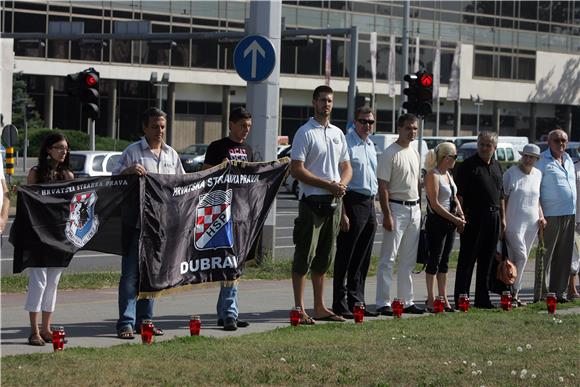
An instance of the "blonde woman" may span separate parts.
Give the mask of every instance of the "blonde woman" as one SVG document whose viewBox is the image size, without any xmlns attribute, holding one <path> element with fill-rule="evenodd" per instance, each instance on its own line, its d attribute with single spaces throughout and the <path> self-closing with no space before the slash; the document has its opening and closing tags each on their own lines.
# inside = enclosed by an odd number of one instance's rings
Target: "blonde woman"
<svg viewBox="0 0 580 387">
<path fill-rule="evenodd" d="M 454 312 L 448 301 L 446 289 L 449 256 L 454 242 L 456 229 L 461 233 L 466 222 L 459 202 L 456 197 L 457 188 L 449 171 L 454 167 L 457 156 L 456 147 L 452 142 L 443 142 L 433 149 L 429 151 L 426 157 L 426 165 L 428 172 L 425 178 L 425 185 L 428 202 L 427 211 L 426 229 L 429 251 L 429 262 L 426 268 L 426 280 L 428 296 L 426 304 L 428 310 L 432 310 L 434 301 L 434 283 L 437 278 L 438 295 L 445 297 L 445 311 Z"/>
</svg>

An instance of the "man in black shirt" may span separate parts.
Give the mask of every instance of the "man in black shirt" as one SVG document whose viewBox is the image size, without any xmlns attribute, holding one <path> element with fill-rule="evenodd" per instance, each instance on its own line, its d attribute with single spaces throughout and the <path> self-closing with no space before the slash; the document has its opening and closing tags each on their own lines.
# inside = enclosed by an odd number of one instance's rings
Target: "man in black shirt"
<svg viewBox="0 0 580 387">
<path fill-rule="evenodd" d="M 231 111 L 229 118 L 229 136 L 213 142 L 209 146 L 206 152 L 203 168 L 204 170 L 221 163 L 227 159 L 234 161 L 253 161 L 253 155 L 251 147 L 245 142 L 250 131 L 252 123 L 252 118 L 250 113 L 244 108 L 237 108 Z M 220 291 L 216 308 L 218 316 L 218 326 L 223 326 L 224 330 L 233 331 L 240 327 L 247 327 L 250 323 L 238 319 L 237 294 L 238 290 L 239 280 L 232 281 L 222 281 Z"/>
<path fill-rule="evenodd" d="M 502 191 L 502 173 L 501 166 L 493 157 L 497 144 L 497 134 L 492 132 L 484 131 L 479 134 L 477 141 L 477 153 L 464 161 L 458 170 L 456 182 L 458 189 L 457 195 L 465 214 L 467 223 L 464 231 L 460 237 L 460 247 L 454 293 L 455 303 L 457 307 L 460 294 L 468 294 L 475 263 L 477 260 L 476 289 L 474 306 L 480 308 L 493 309 L 494 305 L 490 301 L 488 288 L 492 260 L 495 255 L 496 248 L 500 234 L 505 229 L 504 202 Z"/>
</svg>

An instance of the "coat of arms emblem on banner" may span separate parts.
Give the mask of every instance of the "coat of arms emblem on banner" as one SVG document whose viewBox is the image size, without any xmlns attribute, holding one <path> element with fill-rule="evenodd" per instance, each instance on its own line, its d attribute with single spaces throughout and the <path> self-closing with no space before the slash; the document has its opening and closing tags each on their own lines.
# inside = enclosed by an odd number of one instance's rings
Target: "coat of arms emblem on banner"
<svg viewBox="0 0 580 387">
<path fill-rule="evenodd" d="M 69 206 L 69 217 L 66 226 L 65 232 L 66 238 L 79 248 L 83 247 L 94 236 L 98 229 L 99 223 L 98 217 L 94 212 L 97 196 L 95 191 L 91 191 L 89 192 L 75 194 L 72 199 Z"/>
<path fill-rule="evenodd" d="M 221 190 L 214 191 L 202 196 L 196 210 L 196 222 L 194 239 L 196 249 L 200 250 L 204 250 L 233 247 L 233 235 L 231 215 L 232 190 L 230 189 L 225 191 Z"/>
</svg>

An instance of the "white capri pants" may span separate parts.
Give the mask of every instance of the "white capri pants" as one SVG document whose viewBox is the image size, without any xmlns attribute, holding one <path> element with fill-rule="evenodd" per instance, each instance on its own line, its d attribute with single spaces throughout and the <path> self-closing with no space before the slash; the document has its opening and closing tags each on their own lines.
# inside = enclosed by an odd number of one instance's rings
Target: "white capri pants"
<svg viewBox="0 0 580 387">
<path fill-rule="evenodd" d="M 64 268 L 60 267 L 51 267 L 49 268 L 29 268 L 29 280 L 27 296 L 25 306 L 25 310 L 29 312 L 53 312 L 55 308 L 57 289 L 60 278 Z"/>
<path fill-rule="evenodd" d="M 575 232 L 575 236 L 573 253 L 572 260 L 571 271 L 571 275 L 575 275 L 579 273 L 580 265 L 580 223 L 576 223 Z"/>
</svg>

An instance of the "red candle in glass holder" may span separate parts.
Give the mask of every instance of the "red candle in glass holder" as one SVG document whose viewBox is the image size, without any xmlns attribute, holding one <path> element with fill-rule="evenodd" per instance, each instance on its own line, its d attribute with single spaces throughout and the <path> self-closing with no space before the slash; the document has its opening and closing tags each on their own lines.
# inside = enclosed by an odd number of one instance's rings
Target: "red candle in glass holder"
<svg viewBox="0 0 580 387">
<path fill-rule="evenodd" d="M 189 323 L 189 328 L 191 337 L 192 336 L 198 336 L 200 335 L 201 325 L 201 320 L 200 316 L 191 316 Z"/>
<path fill-rule="evenodd" d="M 401 299 L 397 298 L 395 298 L 391 305 L 393 312 L 393 316 L 399 318 L 402 316 L 403 310 L 403 305 L 404 305 Z"/>
<path fill-rule="evenodd" d="M 458 303 L 458 309 L 464 312 L 468 312 L 470 304 L 470 302 L 468 294 L 462 294 L 459 296 Z"/>
<path fill-rule="evenodd" d="M 548 293 L 546 297 L 546 303 L 549 315 L 550 314 L 555 314 L 557 305 L 557 298 L 555 293 Z"/>
<path fill-rule="evenodd" d="M 143 320 L 141 324 L 141 333 L 142 343 L 145 344 L 150 344 L 152 343 L 154 334 L 153 333 L 154 326 L 152 320 Z"/>
<path fill-rule="evenodd" d="M 53 347 L 54 351 L 61 351 L 64 349 L 65 335 L 65 331 L 63 326 L 57 328 L 57 329 L 53 331 L 52 338 Z"/>
<path fill-rule="evenodd" d="M 445 301 L 444 297 L 440 296 L 439 296 L 435 298 L 433 308 L 434 313 L 442 313 L 444 310 L 445 305 Z"/>
<path fill-rule="evenodd" d="M 291 309 L 290 314 L 290 322 L 292 326 L 296 326 L 300 325 L 301 318 L 302 316 L 302 312 L 301 307 L 295 307 Z"/>
<path fill-rule="evenodd" d="M 500 302 L 501 306 L 504 311 L 510 311 L 512 308 L 512 296 L 510 291 L 504 291 L 501 296 Z"/>
<path fill-rule="evenodd" d="M 362 323 L 364 319 L 364 316 L 365 306 L 363 302 L 356 302 L 354 306 L 353 312 L 354 318 L 355 323 Z"/>
</svg>

